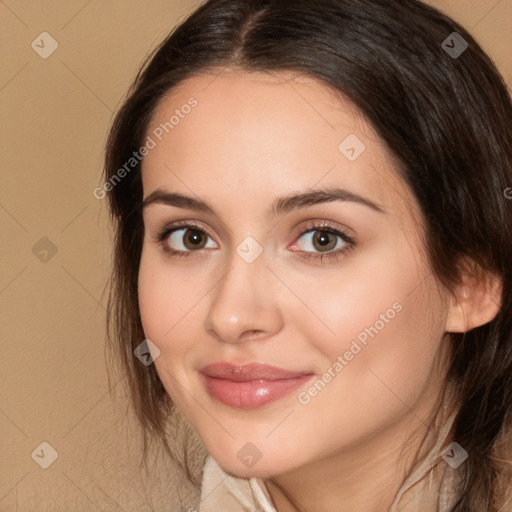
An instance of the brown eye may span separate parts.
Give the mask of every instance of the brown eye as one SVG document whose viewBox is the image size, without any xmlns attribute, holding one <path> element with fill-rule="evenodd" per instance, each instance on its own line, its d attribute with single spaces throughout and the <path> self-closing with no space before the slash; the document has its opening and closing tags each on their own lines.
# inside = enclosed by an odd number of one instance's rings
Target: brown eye
<svg viewBox="0 0 512 512">
<path fill-rule="evenodd" d="M 192 252 L 207 248 L 215 248 L 216 246 L 213 240 L 209 246 L 208 243 L 209 235 L 203 230 L 194 226 L 182 226 L 169 230 L 162 238 L 165 247 L 172 252 Z"/>
<path fill-rule="evenodd" d="M 186 229 L 185 233 L 182 237 L 185 247 L 192 250 L 197 249 L 201 249 L 204 247 L 206 240 L 205 233 L 197 229 Z"/>
<path fill-rule="evenodd" d="M 302 234 L 298 240 L 305 239 L 306 243 L 302 244 L 305 246 L 300 250 L 307 251 L 327 252 L 339 249 L 343 249 L 345 246 L 350 245 L 350 241 L 340 232 L 336 232 L 315 228 L 317 229 L 312 229 Z"/>
<path fill-rule="evenodd" d="M 331 250 L 335 248 L 337 242 L 336 235 L 330 232 L 326 231 L 322 231 L 318 230 L 313 237 L 312 242 L 314 247 L 320 251 L 327 251 Z"/>
<path fill-rule="evenodd" d="M 333 262 L 345 255 L 356 246 L 356 240 L 345 232 L 333 226 L 325 221 L 317 223 L 310 223 L 304 231 L 303 230 L 292 246 L 294 251 L 301 253 L 301 257 L 310 260 L 326 261 Z M 305 238 L 305 242 L 300 240 Z"/>
</svg>

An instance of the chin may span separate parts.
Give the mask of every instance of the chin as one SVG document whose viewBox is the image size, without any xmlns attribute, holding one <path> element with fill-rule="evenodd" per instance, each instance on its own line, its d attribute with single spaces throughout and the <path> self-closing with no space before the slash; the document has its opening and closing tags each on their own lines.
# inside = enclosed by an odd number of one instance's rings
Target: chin
<svg viewBox="0 0 512 512">
<path fill-rule="evenodd" d="M 287 458 L 282 455 L 277 459 L 274 455 L 265 457 L 264 453 L 259 452 L 259 456 L 254 448 L 249 445 L 244 447 L 236 452 L 234 456 L 230 456 L 225 453 L 216 455 L 215 451 L 209 453 L 226 473 L 236 477 L 245 478 L 267 478 L 288 472 L 297 467 L 297 457 L 291 457 Z M 251 451 L 254 458 L 251 461 Z"/>
</svg>

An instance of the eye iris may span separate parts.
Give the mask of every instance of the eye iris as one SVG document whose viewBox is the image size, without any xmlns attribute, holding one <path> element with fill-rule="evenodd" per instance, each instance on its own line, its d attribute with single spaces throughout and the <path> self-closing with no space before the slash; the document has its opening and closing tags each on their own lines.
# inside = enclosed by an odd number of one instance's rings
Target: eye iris
<svg viewBox="0 0 512 512">
<path fill-rule="evenodd" d="M 317 230 L 313 238 L 313 243 L 317 249 L 328 251 L 334 249 L 336 245 L 336 237 L 333 232 Z M 204 234 L 201 230 L 188 228 L 183 236 L 184 244 L 187 249 L 202 249 L 205 245 L 205 241 Z"/>
<path fill-rule="evenodd" d="M 326 231 L 317 231 L 313 238 L 313 242 L 315 245 L 317 241 L 320 245 L 320 248 L 327 250 L 333 249 L 336 245 L 336 238 L 334 234 Z M 331 238 L 329 241 L 329 236 Z M 316 249 L 316 244 L 315 247 Z"/>
<path fill-rule="evenodd" d="M 203 233 L 201 231 L 193 229 L 187 229 L 186 233 L 184 236 L 185 246 L 189 249 L 201 249 L 204 245 L 204 239 L 201 245 L 201 237 L 203 237 Z"/>
</svg>

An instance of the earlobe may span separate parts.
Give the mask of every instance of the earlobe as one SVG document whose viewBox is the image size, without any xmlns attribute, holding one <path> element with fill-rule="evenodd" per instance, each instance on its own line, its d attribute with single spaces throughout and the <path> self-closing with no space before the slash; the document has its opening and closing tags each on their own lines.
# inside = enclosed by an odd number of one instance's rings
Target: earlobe
<svg viewBox="0 0 512 512">
<path fill-rule="evenodd" d="M 502 293 L 502 281 L 500 277 L 490 273 L 472 272 L 471 274 L 467 273 L 463 276 L 463 283 L 457 288 L 452 296 L 448 308 L 448 312 L 445 324 L 445 332 L 462 333 L 483 325 L 493 320 L 500 310 Z"/>
</svg>

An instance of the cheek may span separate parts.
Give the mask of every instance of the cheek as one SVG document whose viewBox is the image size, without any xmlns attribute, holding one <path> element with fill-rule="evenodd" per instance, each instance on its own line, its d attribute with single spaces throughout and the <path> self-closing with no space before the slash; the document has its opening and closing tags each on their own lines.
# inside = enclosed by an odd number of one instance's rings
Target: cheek
<svg viewBox="0 0 512 512">
<path fill-rule="evenodd" d="M 321 355 L 325 366 L 319 372 L 331 371 L 326 377 L 332 384 L 327 384 L 329 399 L 340 400 L 354 411 L 380 410 L 384 416 L 386 409 L 397 412 L 405 407 L 402 402 L 412 405 L 424 389 L 430 376 L 443 332 L 443 313 L 433 285 L 433 277 L 424 279 L 428 272 L 408 245 L 396 243 L 389 248 L 364 260 L 359 260 L 353 267 L 321 285 L 310 286 L 308 297 L 318 318 L 311 315 L 297 315 L 297 330 L 308 333 L 307 337 Z M 329 413 L 319 410 L 320 415 Z"/>
<path fill-rule="evenodd" d="M 145 335 L 158 346 L 164 356 L 170 351 L 179 352 L 185 348 L 186 337 L 181 335 L 192 324 L 198 325 L 191 320 L 194 316 L 194 308 L 206 292 L 200 289 L 201 279 L 190 282 L 190 277 L 173 269 L 156 251 L 143 249 L 138 278 L 138 294 L 140 315 Z"/>
<path fill-rule="evenodd" d="M 309 339 L 315 341 L 323 353 L 329 354 L 331 358 L 350 349 L 353 341 L 357 340 L 362 347 L 369 346 L 370 340 L 381 338 L 385 332 L 390 332 L 391 324 L 399 325 L 404 316 L 402 312 L 404 305 L 410 298 L 410 293 L 419 282 L 417 265 L 412 263 L 414 258 L 407 257 L 398 243 L 387 245 L 382 245 L 372 250 L 367 250 L 354 259 L 347 258 L 338 270 L 305 282 L 304 276 L 297 276 L 294 286 L 302 296 L 307 297 L 307 303 L 314 314 L 297 314 L 297 319 L 301 324 L 301 330 L 307 329 Z"/>
<path fill-rule="evenodd" d="M 328 384 L 318 383 L 319 392 L 314 389 L 307 390 L 300 403 L 306 403 L 311 412 L 308 416 L 316 423 L 335 423 L 347 433 L 370 432 L 401 416 L 414 407 L 429 385 L 443 333 L 440 310 L 436 310 L 433 295 L 421 286 L 411 293 L 411 287 L 403 287 L 382 295 L 374 295 L 370 301 L 364 299 L 371 296 L 361 291 L 361 295 L 351 293 L 352 307 L 340 310 L 334 328 L 336 335 L 326 339 L 316 337 L 318 347 L 326 358 L 324 374 L 319 377 Z M 341 407 L 326 407 L 327 403 L 337 404 Z"/>
<path fill-rule="evenodd" d="M 183 394 L 183 386 L 189 387 L 187 384 L 189 377 L 186 370 L 193 365 L 194 351 L 197 347 L 196 341 L 196 333 L 200 324 L 197 314 L 201 299 L 208 291 L 199 289 L 201 279 L 190 280 L 190 275 L 177 271 L 160 256 L 152 250 L 145 251 L 143 248 L 138 280 L 139 309 L 145 336 L 159 348 L 161 354 L 154 361 L 156 371 L 169 396 L 183 410 L 187 410 L 187 396 Z"/>
</svg>

